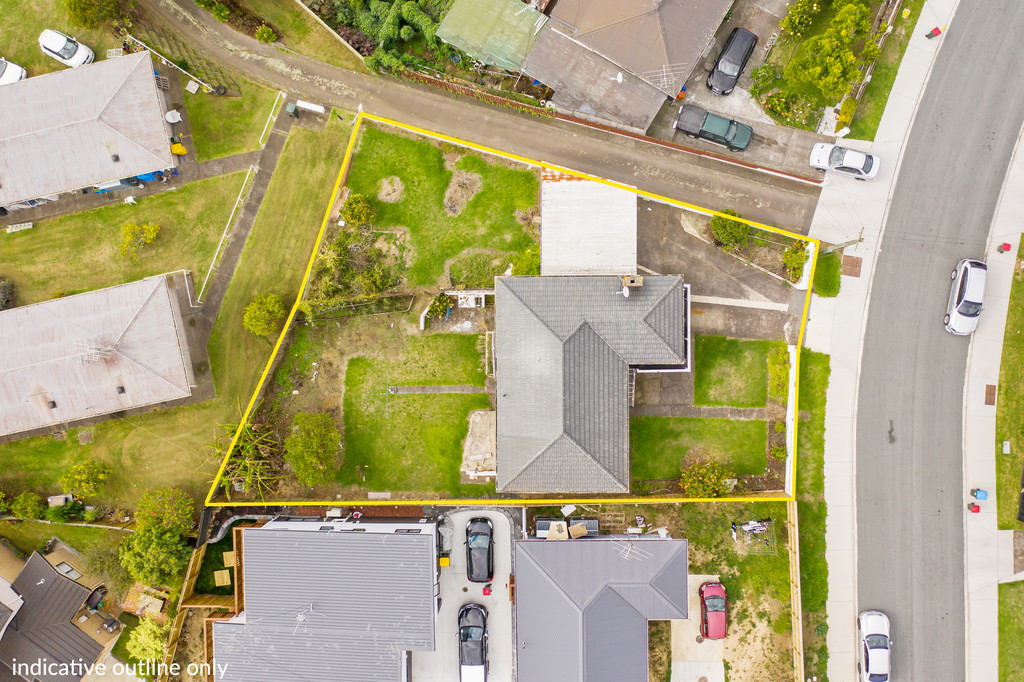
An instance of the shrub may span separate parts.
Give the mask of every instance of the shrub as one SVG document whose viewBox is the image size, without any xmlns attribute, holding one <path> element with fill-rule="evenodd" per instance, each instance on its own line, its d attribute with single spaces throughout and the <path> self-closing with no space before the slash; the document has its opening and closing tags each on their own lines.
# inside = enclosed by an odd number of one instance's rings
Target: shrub
<svg viewBox="0 0 1024 682">
<path fill-rule="evenodd" d="M 785 460 L 787 455 L 786 446 L 773 446 L 770 452 L 772 457 L 776 458 L 778 460 Z"/>
<path fill-rule="evenodd" d="M 166 652 L 170 627 L 170 623 L 161 624 L 150 618 L 141 618 L 139 623 L 129 634 L 126 647 L 131 657 L 141 661 L 162 660 Z"/>
<path fill-rule="evenodd" d="M 535 276 L 540 274 L 540 259 L 539 248 L 535 246 L 530 246 L 522 252 L 516 255 L 512 261 L 512 274 L 518 276 Z"/>
<path fill-rule="evenodd" d="M 133 12 L 133 0 L 65 0 L 64 4 L 72 23 L 85 28 L 97 28 L 106 22 L 129 18 Z"/>
<path fill-rule="evenodd" d="M 816 89 L 828 100 L 835 101 L 844 95 L 860 76 L 860 67 L 864 60 L 864 50 L 859 57 L 856 48 L 863 42 L 871 28 L 868 8 L 858 2 L 847 2 L 837 10 L 828 27 L 822 34 L 810 38 L 784 68 L 785 77 L 792 85 L 802 85 Z M 873 52 L 869 48 L 868 57 Z"/>
<path fill-rule="evenodd" d="M 796 283 L 802 277 L 804 266 L 809 257 L 804 242 L 797 242 L 785 250 L 783 254 L 783 262 L 790 280 Z"/>
<path fill-rule="evenodd" d="M 787 15 L 781 20 L 780 25 L 781 30 L 792 34 L 797 37 L 802 37 L 804 33 L 811 24 L 820 9 L 819 0 L 796 0 L 789 8 Z"/>
<path fill-rule="evenodd" d="M 18 518 L 32 520 L 39 519 L 43 517 L 46 507 L 39 495 L 29 491 L 25 491 L 13 500 L 11 507 L 11 514 Z"/>
<path fill-rule="evenodd" d="M 727 491 L 726 479 L 732 478 L 732 474 L 725 469 L 721 464 L 712 460 L 699 460 L 682 471 L 680 482 L 683 492 L 687 497 L 696 498 L 712 498 L 719 497 Z"/>
<path fill-rule="evenodd" d="M 77 519 L 81 514 L 83 507 L 80 502 L 71 502 L 63 505 L 45 508 L 44 516 L 47 520 L 56 523 L 65 523 Z"/>
<path fill-rule="evenodd" d="M 452 304 L 452 298 L 445 294 L 440 293 L 431 300 L 427 313 L 429 317 L 439 318 L 443 318 Z"/>
<path fill-rule="evenodd" d="M 193 502 L 191 498 L 179 489 L 171 487 L 147 491 L 141 498 L 137 508 L 137 524 L 139 528 L 154 527 L 171 530 L 180 535 L 185 533 L 193 527 Z"/>
<path fill-rule="evenodd" d="M 1 277 L 0 278 L 0 311 L 15 307 L 15 299 L 16 289 L 14 284 L 11 280 Z"/>
<path fill-rule="evenodd" d="M 277 40 L 277 36 L 273 29 L 265 24 L 264 24 L 257 28 L 255 37 L 259 42 L 267 44 L 271 43 Z"/>
<path fill-rule="evenodd" d="M 352 193 L 345 201 L 340 214 L 341 219 L 349 226 L 360 227 L 372 223 L 376 217 L 375 212 L 369 200 L 365 195 Z"/>
<path fill-rule="evenodd" d="M 837 115 L 836 130 L 849 126 L 852 121 L 859 103 L 857 99 L 853 97 L 847 97 L 843 102 Z"/>
<path fill-rule="evenodd" d="M 119 553 L 119 546 L 115 544 L 109 545 L 96 545 L 83 548 L 83 558 L 89 573 L 101 578 L 106 585 L 116 594 L 121 595 L 125 594 L 131 586 L 131 578 L 120 562 Z"/>
<path fill-rule="evenodd" d="M 94 460 L 85 460 L 73 466 L 60 477 L 59 482 L 63 492 L 71 494 L 76 497 L 85 497 L 94 495 L 108 478 L 111 472 L 110 467 Z"/>
<path fill-rule="evenodd" d="M 329 482 L 340 464 L 341 436 L 334 424 L 332 417 L 326 413 L 297 413 L 293 421 L 292 432 L 285 440 L 285 460 L 292 468 L 297 478 L 302 485 L 311 487 Z"/>
<path fill-rule="evenodd" d="M 779 434 L 784 434 L 786 430 L 786 426 L 785 422 L 780 420 L 775 422 L 773 426 L 774 431 Z"/>
<path fill-rule="evenodd" d="M 133 262 L 139 258 L 138 252 L 141 247 L 154 241 L 159 232 L 160 228 L 157 224 L 138 225 L 132 221 L 121 226 L 121 242 L 119 246 L 119 253 Z"/>
<path fill-rule="evenodd" d="M 244 310 L 243 323 L 246 329 L 257 336 L 266 336 L 277 331 L 280 320 L 284 318 L 286 313 L 283 303 L 278 295 L 271 293 L 265 293 L 254 298 Z"/>
<path fill-rule="evenodd" d="M 173 529 L 156 526 L 141 527 L 122 542 L 119 551 L 120 563 L 133 579 L 147 585 L 162 585 L 168 583 L 182 571 L 190 553 L 180 533 Z"/>
<path fill-rule="evenodd" d="M 752 70 L 751 74 L 752 80 L 749 91 L 752 96 L 757 97 L 773 88 L 778 76 L 778 74 L 773 66 L 768 64 L 764 64 Z"/>
<path fill-rule="evenodd" d="M 398 281 L 390 269 L 383 262 L 377 261 L 373 266 L 360 271 L 356 276 L 356 282 L 364 295 L 373 295 L 381 293 L 390 289 L 397 285 Z"/>
<path fill-rule="evenodd" d="M 730 251 L 745 246 L 747 242 L 748 228 L 746 224 L 720 216 L 716 215 L 710 219 L 710 229 L 718 245 L 726 251 Z M 729 208 L 720 212 L 726 215 L 739 217 L 738 213 Z"/>
<path fill-rule="evenodd" d="M 218 21 L 227 22 L 231 15 L 230 9 L 225 5 L 219 2 L 214 4 L 211 13 Z"/>
<path fill-rule="evenodd" d="M 817 258 L 813 286 L 814 293 L 823 297 L 834 297 L 838 295 L 841 285 L 841 259 L 837 253 L 832 252 L 820 254 Z"/>
<path fill-rule="evenodd" d="M 212 11 L 215 5 L 218 4 L 216 0 L 196 0 L 196 4 L 201 8 L 207 11 Z"/>
<path fill-rule="evenodd" d="M 377 42 L 373 40 L 357 29 L 346 26 L 338 26 L 336 31 L 347 43 L 364 57 L 367 57 L 373 54 L 377 47 Z"/>
<path fill-rule="evenodd" d="M 97 507 L 93 507 L 85 510 L 83 516 L 83 520 L 87 522 L 94 522 L 100 520 L 103 516 L 103 511 Z"/>
</svg>

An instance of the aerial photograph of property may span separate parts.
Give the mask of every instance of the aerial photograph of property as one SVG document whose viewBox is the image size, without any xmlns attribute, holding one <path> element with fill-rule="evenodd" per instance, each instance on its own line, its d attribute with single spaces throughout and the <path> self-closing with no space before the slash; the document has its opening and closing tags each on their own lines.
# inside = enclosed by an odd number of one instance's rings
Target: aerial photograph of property
<svg viewBox="0 0 1024 682">
<path fill-rule="evenodd" d="M 0 682 L 1024 682 L 1024 111 L 1024 80 L 1014 45 L 1024 33 L 1024 4 L 1010 0 L 234 0 L 0 0 Z"/>
</svg>

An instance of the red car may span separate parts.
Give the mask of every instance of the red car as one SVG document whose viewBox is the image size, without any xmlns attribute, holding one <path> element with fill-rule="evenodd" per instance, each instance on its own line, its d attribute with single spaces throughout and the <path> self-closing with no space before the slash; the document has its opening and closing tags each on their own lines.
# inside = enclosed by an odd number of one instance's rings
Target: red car
<svg viewBox="0 0 1024 682">
<path fill-rule="evenodd" d="M 725 639 L 727 628 L 727 603 L 726 590 L 720 582 L 707 582 L 701 585 L 699 592 L 701 603 L 701 634 L 708 639 Z"/>
</svg>

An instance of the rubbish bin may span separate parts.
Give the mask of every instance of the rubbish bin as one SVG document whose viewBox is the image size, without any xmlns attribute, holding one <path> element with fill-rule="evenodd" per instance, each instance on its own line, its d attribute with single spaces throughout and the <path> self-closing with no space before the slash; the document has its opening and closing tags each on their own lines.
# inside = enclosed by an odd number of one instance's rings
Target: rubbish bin
<svg viewBox="0 0 1024 682">
<path fill-rule="evenodd" d="M 286 114 L 294 118 L 298 118 L 298 112 L 296 104 L 293 102 L 287 102 L 285 108 Z"/>
</svg>

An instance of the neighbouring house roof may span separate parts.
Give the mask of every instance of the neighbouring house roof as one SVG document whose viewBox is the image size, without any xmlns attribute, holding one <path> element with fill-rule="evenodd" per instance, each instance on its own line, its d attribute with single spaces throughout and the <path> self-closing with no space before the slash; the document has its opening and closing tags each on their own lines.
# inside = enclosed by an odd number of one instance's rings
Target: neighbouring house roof
<svg viewBox="0 0 1024 682">
<path fill-rule="evenodd" d="M 556 171 L 544 170 L 542 174 L 540 275 L 635 275 L 637 271 L 637 195 L 632 192 Z"/>
<path fill-rule="evenodd" d="M 232 620 L 213 623 L 213 648 L 218 682 L 285 682 L 329 679 L 336 682 L 400 682 L 407 652 L 434 650 L 436 525 L 420 524 L 423 532 L 363 532 L 319 530 L 318 523 L 307 525 L 307 529 L 275 528 L 272 523 L 260 528 L 243 530 L 242 577 L 245 611 Z"/>
<path fill-rule="evenodd" d="M 190 396 L 193 374 L 175 293 L 161 276 L 0 312 L 0 405 L 0 436 L 6 435 Z"/>
<path fill-rule="evenodd" d="M 648 667 L 647 620 L 687 619 L 688 546 L 686 540 L 651 538 L 614 538 L 605 537 L 574 540 L 523 540 L 515 542 L 517 678 L 521 682 L 615 682 L 646 679 Z"/>
<path fill-rule="evenodd" d="M 628 390 L 630 366 L 686 368 L 688 363 L 687 287 L 678 276 L 644 277 L 642 287 L 631 289 L 629 298 L 622 296 L 623 282 L 619 277 L 585 276 L 543 277 L 500 277 L 495 280 L 496 331 L 495 346 L 497 389 L 497 489 L 502 492 L 627 492 L 629 488 Z"/>
<path fill-rule="evenodd" d="M 72 620 L 84 604 L 91 591 L 59 573 L 36 551 L 29 559 L 24 568 L 12 585 L 23 601 L 0 640 L 0 662 L 6 667 L 3 671 L 9 678 L 19 680 L 24 678 L 11 672 L 12 662 L 31 663 L 44 658 L 49 662 L 67 664 L 77 661 L 85 665 L 92 665 L 103 651 L 103 646 L 73 624 Z M 47 675 L 46 682 L 77 682 L 83 675 Z"/>
<path fill-rule="evenodd" d="M 436 31 L 437 37 L 465 52 L 476 60 L 512 71 L 519 71 L 535 41 L 539 30 L 547 21 L 547 17 L 519 0 L 455 0 Z"/>
<path fill-rule="evenodd" d="M 172 167 L 174 161 L 169 149 L 168 132 L 163 118 L 164 106 L 154 80 L 152 61 L 147 51 L 26 79 L 0 88 L 0 205 L 6 205 Z"/>
</svg>

